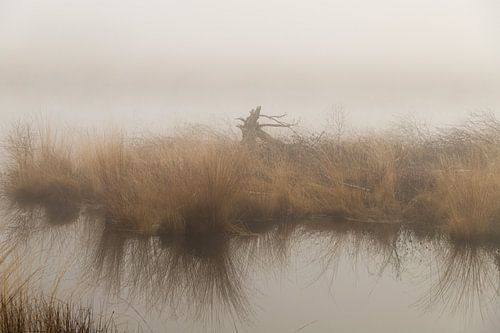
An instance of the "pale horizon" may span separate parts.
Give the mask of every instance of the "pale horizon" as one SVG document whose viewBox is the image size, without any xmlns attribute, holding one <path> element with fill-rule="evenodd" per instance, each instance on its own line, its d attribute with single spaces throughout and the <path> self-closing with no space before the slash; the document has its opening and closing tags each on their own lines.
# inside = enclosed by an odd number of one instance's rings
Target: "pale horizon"
<svg viewBox="0 0 500 333">
<path fill-rule="evenodd" d="M 218 1 L 210 4 L 199 1 L 166 2 L 110 1 L 12 1 L 0 3 L 0 119 L 13 119 L 41 113 L 62 115 L 62 109 L 91 123 L 122 117 L 137 117 L 148 124 L 161 116 L 178 121 L 207 121 L 239 116 L 258 104 L 275 113 L 286 112 L 314 124 L 333 108 L 342 106 L 357 125 L 379 126 L 399 115 L 412 115 L 436 123 L 456 122 L 471 112 L 482 110 L 500 111 L 500 22 L 500 6 L 492 1 L 431 1 L 407 2 L 387 0 L 375 3 L 364 1 L 320 1 L 308 2 L 262 1 L 244 2 Z"/>
</svg>

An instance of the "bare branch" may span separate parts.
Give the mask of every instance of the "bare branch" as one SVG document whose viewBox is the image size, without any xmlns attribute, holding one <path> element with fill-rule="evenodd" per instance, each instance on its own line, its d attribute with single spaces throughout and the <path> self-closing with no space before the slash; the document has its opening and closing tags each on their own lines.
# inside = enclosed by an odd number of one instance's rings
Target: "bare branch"
<svg viewBox="0 0 500 333">
<path fill-rule="evenodd" d="M 262 114 L 259 116 L 270 119 L 278 118 L 282 118 L 287 116 L 287 115 L 285 112 L 284 114 L 278 115 L 264 115 Z"/>
<path fill-rule="evenodd" d="M 371 192 L 372 190 L 369 188 L 364 187 L 356 185 L 343 182 L 341 182 L 342 185 L 350 188 L 359 190 L 367 192 Z"/>
<path fill-rule="evenodd" d="M 258 126 L 263 127 L 273 127 L 288 128 L 296 125 L 294 124 L 286 124 L 282 123 L 284 124 L 261 124 Z"/>
<path fill-rule="evenodd" d="M 295 126 L 298 124 L 296 123 L 289 123 L 283 122 L 270 116 L 262 115 L 259 116 L 262 117 L 272 120 L 278 124 L 282 125 L 286 125 L 288 127 Z"/>
</svg>

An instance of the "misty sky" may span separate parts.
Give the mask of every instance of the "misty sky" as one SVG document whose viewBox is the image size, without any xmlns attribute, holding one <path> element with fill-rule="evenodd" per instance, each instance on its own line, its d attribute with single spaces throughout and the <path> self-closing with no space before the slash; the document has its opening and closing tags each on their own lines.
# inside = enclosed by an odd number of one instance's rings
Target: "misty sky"
<svg viewBox="0 0 500 333">
<path fill-rule="evenodd" d="M 390 119 L 396 114 L 418 114 L 435 121 L 445 121 L 479 109 L 500 110 L 500 4 L 493 0 L 378 0 L 283 1 L 279 0 L 230 1 L 226 0 L 209 1 L 189 0 L 178 1 L 16 0 L 0 0 L 0 120 L 41 112 L 88 120 L 135 118 L 139 112 L 146 123 L 165 115 L 172 119 L 194 121 L 238 116 L 259 103 L 270 112 L 287 112 L 308 122 L 317 120 L 334 107 L 342 106 L 352 115 L 354 122 L 374 124 Z"/>
</svg>

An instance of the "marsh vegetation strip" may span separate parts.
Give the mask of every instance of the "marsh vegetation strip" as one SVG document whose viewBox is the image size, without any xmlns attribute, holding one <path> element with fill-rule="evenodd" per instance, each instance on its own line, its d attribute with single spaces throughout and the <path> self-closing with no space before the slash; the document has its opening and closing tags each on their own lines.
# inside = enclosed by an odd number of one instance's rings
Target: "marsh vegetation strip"
<svg viewBox="0 0 500 333">
<path fill-rule="evenodd" d="M 3 196 L 16 208 L 42 207 L 51 223 L 64 223 L 76 219 L 82 209 L 104 216 L 107 222 L 119 228 L 144 235 L 214 231 L 246 233 L 245 223 L 258 219 L 328 216 L 366 222 L 421 223 L 441 228 L 457 238 L 475 239 L 499 236 L 500 168 L 500 122 L 490 114 L 473 115 L 463 126 L 443 129 L 403 122 L 387 130 L 366 133 L 348 132 L 338 123 L 334 132 L 308 135 L 295 131 L 291 136 L 259 142 L 258 137 L 249 144 L 232 135 L 205 128 L 189 128 L 172 136 L 151 135 L 132 139 L 119 132 L 104 135 L 86 134 L 77 131 L 64 135 L 47 127 L 16 125 L 6 139 L 7 158 L 2 185 Z"/>
</svg>

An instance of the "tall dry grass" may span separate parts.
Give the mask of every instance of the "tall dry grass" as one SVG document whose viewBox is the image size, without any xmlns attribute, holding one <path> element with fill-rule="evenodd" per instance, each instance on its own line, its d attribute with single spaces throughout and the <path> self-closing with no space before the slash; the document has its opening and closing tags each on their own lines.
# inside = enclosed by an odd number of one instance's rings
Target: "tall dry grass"
<svg viewBox="0 0 500 333">
<path fill-rule="evenodd" d="M 81 200 L 80 185 L 72 159 L 72 146 L 64 137 L 59 137 L 48 127 L 42 127 L 35 129 L 27 124 L 16 124 L 6 139 L 5 144 L 7 148 L 7 172 L 2 183 L 2 193 L 21 207 L 32 207 L 36 205 L 43 205 L 50 221 L 57 222 L 61 220 L 75 217 Z"/>
<path fill-rule="evenodd" d="M 0 245 L 0 333 L 9 333 L 39 332 L 58 333 L 76 332 L 81 333 L 102 333 L 118 331 L 112 317 L 106 317 L 100 314 L 95 314 L 92 309 L 69 302 L 60 301 L 53 296 L 47 295 L 34 291 L 32 284 L 36 274 L 30 274 L 25 278 L 21 273 L 19 260 L 12 256 L 13 247 L 5 242 Z"/>
<path fill-rule="evenodd" d="M 69 332 L 88 333 L 118 332 L 112 321 L 94 314 L 91 309 L 60 302 L 40 296 L 26 295 L 23 293 L 18 293 L 20 294 L 7 296 L 3 295 L 0 299 L 0 332 L 5 333 L 43 332 L 54 333 L 65 333 Z"/>
<path fill-rule="evenodd" d="M 84 155 L 79 157 L 79 169 L 82 185 L 85 189 L 85 200 L 102 208 L 110 221 L 127 228 L 146 233 L 156 232 L 160 230 L 177 232 L 186 230 L 199 231 L 221 227 L 231 227 L 231 222 L 239 217 L 239 209 L 243 199 L 245 183 L 247 179 L 248 158 L 236 143 L 220 140 L 216 141 L 187 138 L 172 140 L 161 138 L 152 138 L 133 144 L 126 144 L 126 138 L 119 136 L 93 145 L 94 149 L 87 149 Z"/>
<path fill-rule="evenodd" d="M 41 206 L 53 220 L 70 221 L 85 207 L 99 212 L 107 222 L 117 227 L 145 234 L 218 230 L 235 231 L 243 220 L 320 215 L 367 221 L 397 222 L 406 221 L 426 223 L 449 230 L 454 236 L 468 238 L 500 232 L 499 216 L 500 177 L 497 171 L 500 164 L 500 122 L 490 115 L 474 115 L 463 125 L 445 129 L 433 128 L 410 122 L 402 122 L 390 129 L 376 132 L 360 133 L 346 131 L 309 136 L 296 134 L 283 138 L 283 143 L 259 144 L 252 147 L 239 144 L 237 138 L 208 130 L 197 131 L 171 136 L 150 136 L 132 139 L 119 132 L 106 136 L 74 134 L 70 141 L 48 130 L 36 131 L 28 126 L 17 126 L 8 138 L 9 161 L 5 168 L 6 174 L 3 180 L 3 194 L 16 206 L 31 205 Z"/>
</svg>

